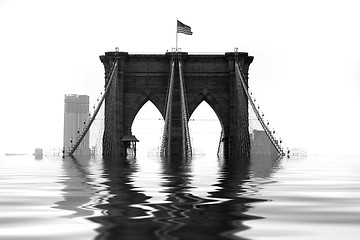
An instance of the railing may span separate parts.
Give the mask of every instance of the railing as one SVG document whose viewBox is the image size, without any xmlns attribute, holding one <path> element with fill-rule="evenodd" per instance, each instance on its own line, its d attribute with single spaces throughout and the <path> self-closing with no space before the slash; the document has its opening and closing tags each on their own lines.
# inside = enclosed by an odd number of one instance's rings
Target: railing
<svg viewBox="0 0 360 240">
<path fill-rule="evenodd" d="M 280 155 L 284 156 L 285 154 L 277 139 L 274 137 L 270 129 L 268 128 L 259 112 L 258 111 L 252 98 L 248 91 L 248 89 L 245 83 L 244 78 L 245 78 L 243 74 L 239 65 L 239 63 L 236 59 L 235 66 L 235 73 L 237 77 L 236 79 L 238 79 L 237 84 L 238 91 L 240 91 L 243 89 L 246 94 L 248 98 L 248 100 L 256 116 L 264 130 L 266 134 L 277 151 L 279 155 Z"/>
<path fill-rule="evenodd" d="M 182 64 L 180 60 L 179 62 L 179 76 L 180 80 L 181 100 L 182 116 L 183 132 L 184 140 L 186 141 L 184 145 L 185 146 L 186 146 L 185 152 L 186 152 L 188 156 L 191 156 L 192 155 L 192 151 L 191 142 L 188 124 L 188 112 L 186 100 L 186 92 L 185 90 L 183 77 Z"/>
<path fill-rule="evenodd" d="M 104 93 L 95 110 L 89 121 L 74 144 L 71 147 L 68 153 L 69 156 L 72 156 L 78 147 L 90 128 L 91 125 L 95 119 L 96 116 L 99 111 L 102 104 L 105 98 L 108 93 L 113 80 L 114 73 L 116 72 L 117 64 L 118 64 L 117 61 L 115 61 L 110 72 L 111 72 L 108 79 L 105 89 Z"/>
<path fill-rule="evenodd" d="M 182 65 L 178 58 L 179 56 L 176 54 L 174 54 L 171 64 L 171 68 L 170 79 L 166 103 L 165 117 L 165 121 L 161 143 L 160 155 L 165 157 L 168 146 L 170 136 L 169 135 L 171 127 L 172 113 L 172 107 L 174 87 L 175 75 L 175 62 L 178 62 L 179 66 L 180 91 L 181 117 L 181 121 L 183 132 L 182 131 L 183 141 L 183 145 L 184 149 L 183 150 L 188 156 L 192 156 L 192 149 L 189 129 L 188 124 L 188 111 L 186 101 L 186 96 L 183 77 Z"/>
<path fill-rule="evenodd" d="M 220 157 L 222 153 L 223 146 L 222 142 L 224 133 L 222 129 L 220 136 L 218 148 L 217 152 L 217 156 Z"/>
<path fill-rule="evenodd" d="M 166 105 L 165 116 L 165 121 L 163 131 L 162 139 L 161 144 L 160 155 L 163 156 L 167 153 L 164 152 L 166 151 L 169 139 L 168 133 L 171 126 L 170 124 L 171 112 L 172 98 L 174 83 L 174 68 L 175 64 L 174 59 L 171 64 L 171 68 L 170 79 L 168 90 Z"/>
</svg>

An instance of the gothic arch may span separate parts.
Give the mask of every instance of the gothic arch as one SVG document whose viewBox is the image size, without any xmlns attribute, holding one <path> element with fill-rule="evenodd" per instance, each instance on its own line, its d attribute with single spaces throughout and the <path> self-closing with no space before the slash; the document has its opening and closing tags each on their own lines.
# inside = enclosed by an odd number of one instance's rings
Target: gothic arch
<svg viewBox="0 0 360 240">
<path fill-rule="evenodd" d="M 142 92 L 130 106 L 126 112 L 126 124 L 128 127 L 128 129 L 130 129 L 137 114 L 144 105 L 146 102 L 151 101 L 159 111 L 163 117 L 164 118 L 163 104 L 158 97 L 157 98 L 155 94 L 147 94 L 146 92 Z"/>
<path fill-rule="evenodd" d="M 217 116 L 220 122 L 222 129 L 224 129 L 224 118 L 225 120 L 224 114 L 225 114 L 221 105 L 212 95 L 208 93 L 204 94 L 205 93 L 199 93 L 189 104 L 189 119 L 193 113 L 200 104 L 204 101 L 209 104 L 209 105 L 215 113 Z"/>
</svg>

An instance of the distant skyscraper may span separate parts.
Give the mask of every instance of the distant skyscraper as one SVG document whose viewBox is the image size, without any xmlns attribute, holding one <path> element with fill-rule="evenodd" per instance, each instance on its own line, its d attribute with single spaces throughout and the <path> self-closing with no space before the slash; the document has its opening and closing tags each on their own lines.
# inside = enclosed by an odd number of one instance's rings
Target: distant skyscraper
<svg viewBox="0 0 360 240">
<path fill-rule="evenodd" d="M 276 149 L 272 143 L 269 138 L 263 130 L 253 130 L 252 136 L 251 139 L 251 150 L 252 154 L 257 155 L 272 155 L 276 156 L 279 154 L 278 153 Z"/>
<path fill-rule="evenodd" d="M 68 152 L 71 147 L 76 141 L 89 120 L 89 96 L 85 95 L 69 94 L 65 94 L 64 117 L 64 135 L 63 144 L 65 152 Z M 89 132 L 88 132 L 75 152 L 74 155 L 90 155 L 89 140 Z"/>
</svg>

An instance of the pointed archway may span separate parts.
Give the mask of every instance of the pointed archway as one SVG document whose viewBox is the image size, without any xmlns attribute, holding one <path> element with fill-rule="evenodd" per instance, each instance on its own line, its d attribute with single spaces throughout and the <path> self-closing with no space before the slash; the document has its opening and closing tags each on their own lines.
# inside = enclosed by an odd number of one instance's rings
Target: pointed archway
<svg viewBox="0 0 360 240">
<path fill-rule="evenodd" d="M 137 155 L 142 156 L 147 155 L 149 151 L 151 151 L 159 147 L 161 143 L 161 138 L 163 126 L 164 124 L 164 120 L 161 114 L 154 104 L 150 101 L 147 101 L 141 108 L 137 113 L 132 123 L 131 130 L 132 134 L 136 136 L 139 141 L 137 144 Z"/>
<path fill-rule="evenodd" d="M 195 150 L 200 152 L 206 155 L 212 156 L 216 156 L 218 148 L 222 127 L 218 117 L 214 111 L 211 107 L 206 101 L 202 101 L 196 108 L 193 112 L 189 120 L 190 133 L 192 140 L 192 146 Z"/>
</svg>

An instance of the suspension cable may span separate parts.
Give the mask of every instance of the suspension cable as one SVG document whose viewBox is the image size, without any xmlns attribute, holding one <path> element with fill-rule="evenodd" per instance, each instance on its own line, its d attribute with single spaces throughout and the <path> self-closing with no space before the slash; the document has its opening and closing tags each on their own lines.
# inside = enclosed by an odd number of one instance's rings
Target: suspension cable
<svg viewBox="0 0 360 240">
<path fill-rule="evenodd" d="M 239 81 L 237 81 L 237 86 L 239 90 L 242 88 L 246 94 L 248 98 L 248 100 L 256 116 L 264 130 L 266 134 L 277 151 L 279 155 L 285 155 L 285 154 L 282 148 L 278 142 L 272 134 L 272 133 L 264 122 L 262 118 L 262 117 L 258 111 L 250 94 L 249 93 L 244 80 L 244 76 L 239 65 L 239 63 L 237 59 L 236 58 L 235 65 L 236 74 L 238 77 Z"/>
<path fill-rule="evenodd" d="M 90 128 L 91 125 L 95 119 L 96 116 L 99 111 L 102 104 L 105 98 L 108 93 L 114 77 L 114 74 L 116 71 L 118 63 L 119 62 L 115 61 L 112 67 L 110 76 L 109 76 L 105 90 L 105 91 L 101 99 L 98 104 L 98 105 L 90 119 L 90 120 L 85 127 L 82 132 L 80 136 L 72 147 L 68 153 L 69 156 L 72 156 L 78 147 Z"/>
</svg>

